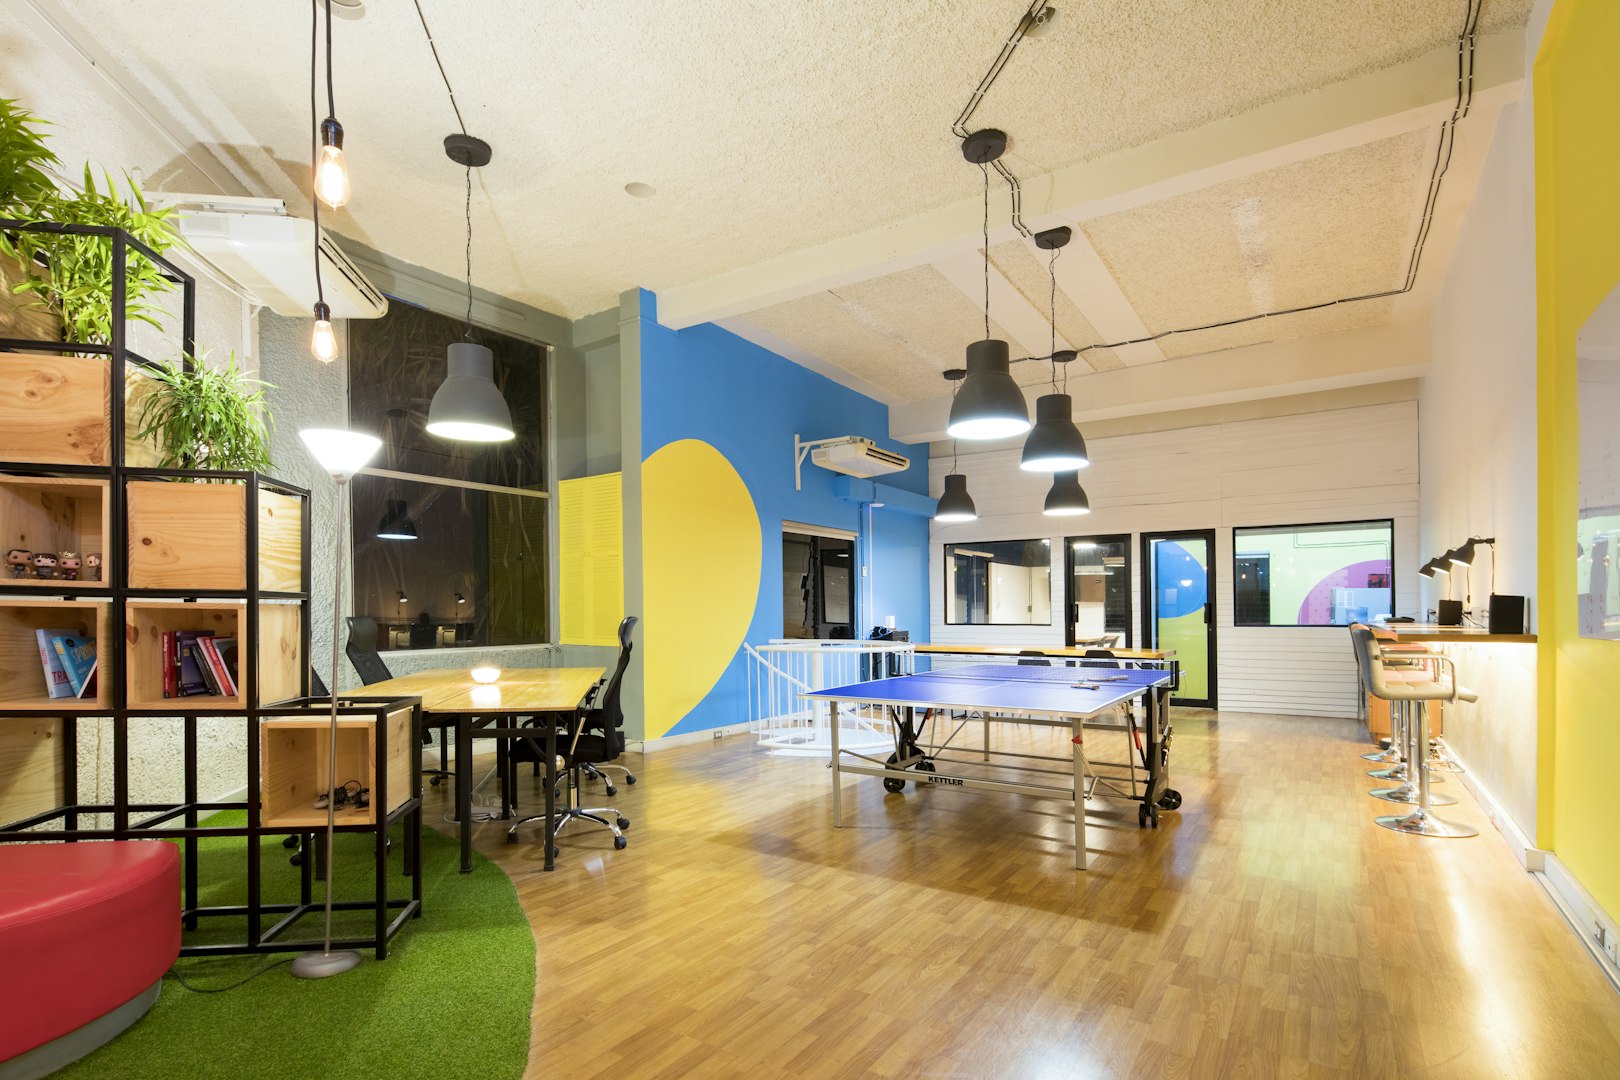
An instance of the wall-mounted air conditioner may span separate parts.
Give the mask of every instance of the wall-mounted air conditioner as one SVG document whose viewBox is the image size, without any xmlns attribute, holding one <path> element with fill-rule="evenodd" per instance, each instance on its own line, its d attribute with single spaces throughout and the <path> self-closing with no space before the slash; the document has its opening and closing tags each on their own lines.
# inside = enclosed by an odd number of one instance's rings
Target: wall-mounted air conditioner
<svg viewBox="0 0 1620 1080">
<path fill-rule="evenodd" d="M 309 316 L 317 298 L 312 263 L 315 227 L 313 221 L 289 215 L 283 200 L 167 194 L 150 197 L 153 203 L 177 208 L 177 229 L 189 246 L 201 257 L 275 313 L 286 316 Z M 379 318 L 387 312 L 387 299 L 322 229 L 319 248 L 325 300 L 335 318 Z"/>
<path fill-rule="evenodd" d="M 796 484 L 797 489 L 797 470 L 808 453 L 815 465 L 840 473 L 861 478 L 870 478 L 907 469 L 910 465 L 909 459 L 903 455 L 883 449 L 868 439 L 856 436 L 804 441 L 795 436 Z"/>
</svg>

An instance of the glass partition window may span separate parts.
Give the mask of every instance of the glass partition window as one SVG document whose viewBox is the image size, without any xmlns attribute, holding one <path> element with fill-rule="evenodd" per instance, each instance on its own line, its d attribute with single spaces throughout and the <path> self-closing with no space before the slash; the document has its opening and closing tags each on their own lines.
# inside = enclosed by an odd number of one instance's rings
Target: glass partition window
<svg viewBox="0 0 1620 1080">
<path fill-rule="evenodd" d="M 1070 644 L 1100 643 L 1109 638 L 1115 646 L 1130 646 L 1132 636 L 1130 535 L 1069 537 L 1072 594 Z"/>
<path fill-rule="evenodd" d="M 1590 638 L 1620 641 L 1620 498 L 1620 426 L 1613 421 L 1620 412 L 1620 286 L 1616 287 L 1587 319 L 1577 336 L 1580 461 L 1579 465 L 1575 586 L 1579 635 Z"/>
<path fill-rule="evenodd" d="M 970 543 L 946 545 L 944 551 L 947 624 L 984 625 L 1051 625 L 1051 541 L 1046 539 Z"/>
<path fill-rule="evenodd" d="M 1393 613 L 1393 525 L 1390 519 L 1358 522 L 1234 529 L 1234 624 L 1238 626 L 1339 626 L 1382 618 Z"/>
</svg>

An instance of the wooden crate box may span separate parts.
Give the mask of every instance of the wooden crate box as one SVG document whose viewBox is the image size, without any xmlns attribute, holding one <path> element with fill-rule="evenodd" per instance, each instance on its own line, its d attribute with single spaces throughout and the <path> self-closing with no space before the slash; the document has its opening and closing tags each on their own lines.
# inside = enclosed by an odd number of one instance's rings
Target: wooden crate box
<svg viewBox="0 0 1620 1080">
<path fill-rule="evenodd" d="M 266 719 L 261 726 L 262 824 L 269 829 L 315 829 L 326 825 L 326 810 L 315 808 L 315 800 L 327 789 L 330 743 L 329 717 L 316 705 L 310 719 L 283 717 Z M 337 785 L 356 780 L 376 794 L 378 740 L 375 717 L 340 716 L 336 757 Z M 385 718 L 388 758 L 381 766 L 387 778 L 388 804 L 383 816 L 411 798 L 412 757 L 417 751 L 411 731 L 412 709 L 407 707 L 388 713 Z M 336 814 L 337 825 L 374 825 L 379 819 L 377 802 L 364 808 L 342 807 Z"/>
<path fill-rule="evenodd" d="M 162 710 L 228 709 L 245 707 L 250 663 L 257 659 L 261 706 L 297 697 L 300 691 L 302 666 L 299 626 L 300 606 L 287 603 L 260 603 L 258 649 L 250 651 L 243 648 L 246 606 L 239 601 L 187 602 L 131 600 L 127 605 L 126 644 L 127 701 L 129 708 L 143 711 Z M 216 637 L 238 639 L 238 693 L 233 696 L 198 695 L 164 699 L 162 635 L 167 631 L 212 630 Z"/>
<path fill-rule="evenodd" d="M 109 466 L 108 379 L 109 363 L 106 358 L 26 353 L 0 354 L 0 460 L 32 463 Z"/>
<path fill-rule="evenodd" d="M 85 568 L 81 565 L 77 580 L 39 579 L 31 571 L 23 577 L 13 577 L 8 566 L 0 569 L 0 584 L 65 591 L 89 588 L 106 588 L 111 568 L 106 566 L 109 484 L 108 480 L 68 478 L 57 479 L 5 476 L 0 478 L 0 552 L 20 548 L 35 552 L 75 551 L 82 557 L 91 553 L 102 554 L 103 562 L 98 581 L 87 580 Z"/>
<path fill-rule="evenodd" d="M 246 557 L 246 485 L 233 483 L 181 483 L 161 481 L 132 481 L 127 485 L 129 532 L 129 583 L 132 588 L 245 590 L 247 586 Z M 257 506 L 260 558 L 260 590 L 301 592 L 301 555 L 303 499 L 261 489 Z"/>
<path fill-rule="evenodd" d="M 0 598 L 0 708 L 30 711 L 86 713 L 106 712 L 110 699 L 107 680 L 97 673 L 94 699 L 51 698 L 40 658 L 36 629 L 69 629 L 80 635 L 95 638 L 102 654 L 116 643 L 109 640 L 109 605 L 88 601 L 59 601 Z"/>
</svg>

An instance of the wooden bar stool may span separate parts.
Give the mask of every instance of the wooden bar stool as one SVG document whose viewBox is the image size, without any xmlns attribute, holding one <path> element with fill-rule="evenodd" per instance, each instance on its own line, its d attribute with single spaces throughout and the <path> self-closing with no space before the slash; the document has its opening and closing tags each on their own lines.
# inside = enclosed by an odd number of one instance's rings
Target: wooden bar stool
<svg viewBox="0 0 1620 1080">
<path fill-rule="evenodd" d="M 1350 629 L 1357 652 L 1358 667 L 1368 694 L 1399 705 L 1404 715 L 1408 772 L 1416 771 L 1416 786 L 1410 778 L 1398 788 L 1374 790 L 1371 795 L 1387 801 L 1416 804 L 1410 814 L 1381 816 L 1375 819 L 1379 825 L 1399 832 L 1438 837 L 1464 837 L 1477 835 L 1477 829 L 1439 819 L 1429 812 L 1432 806 L 1453 803 L 1457 800 L 1431 794 L 1432 775 L 1428 760 L 1427 701 L 1478 701 L 1477 694 L 1457 684 L 1452 660 L 1435 653 L 1426 662 L 1446 665 L 1450 680 L 1391 678 L 1372 630 L 1359 624 Z"/>
</svg>

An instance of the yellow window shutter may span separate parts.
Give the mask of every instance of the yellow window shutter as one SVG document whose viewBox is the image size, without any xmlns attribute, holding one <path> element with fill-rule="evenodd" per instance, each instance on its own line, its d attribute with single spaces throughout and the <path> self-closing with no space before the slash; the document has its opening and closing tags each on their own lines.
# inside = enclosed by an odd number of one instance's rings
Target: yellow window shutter
<svg viewBox="0 0 1620 1080">
<path fill-rule="evenodd" d="M 610 473 L 558 483 L 560 614 L 562 644 L 616 646 L 618 626 L 623 614 L 623 554 L 622 473 Z"/>
</svg>

